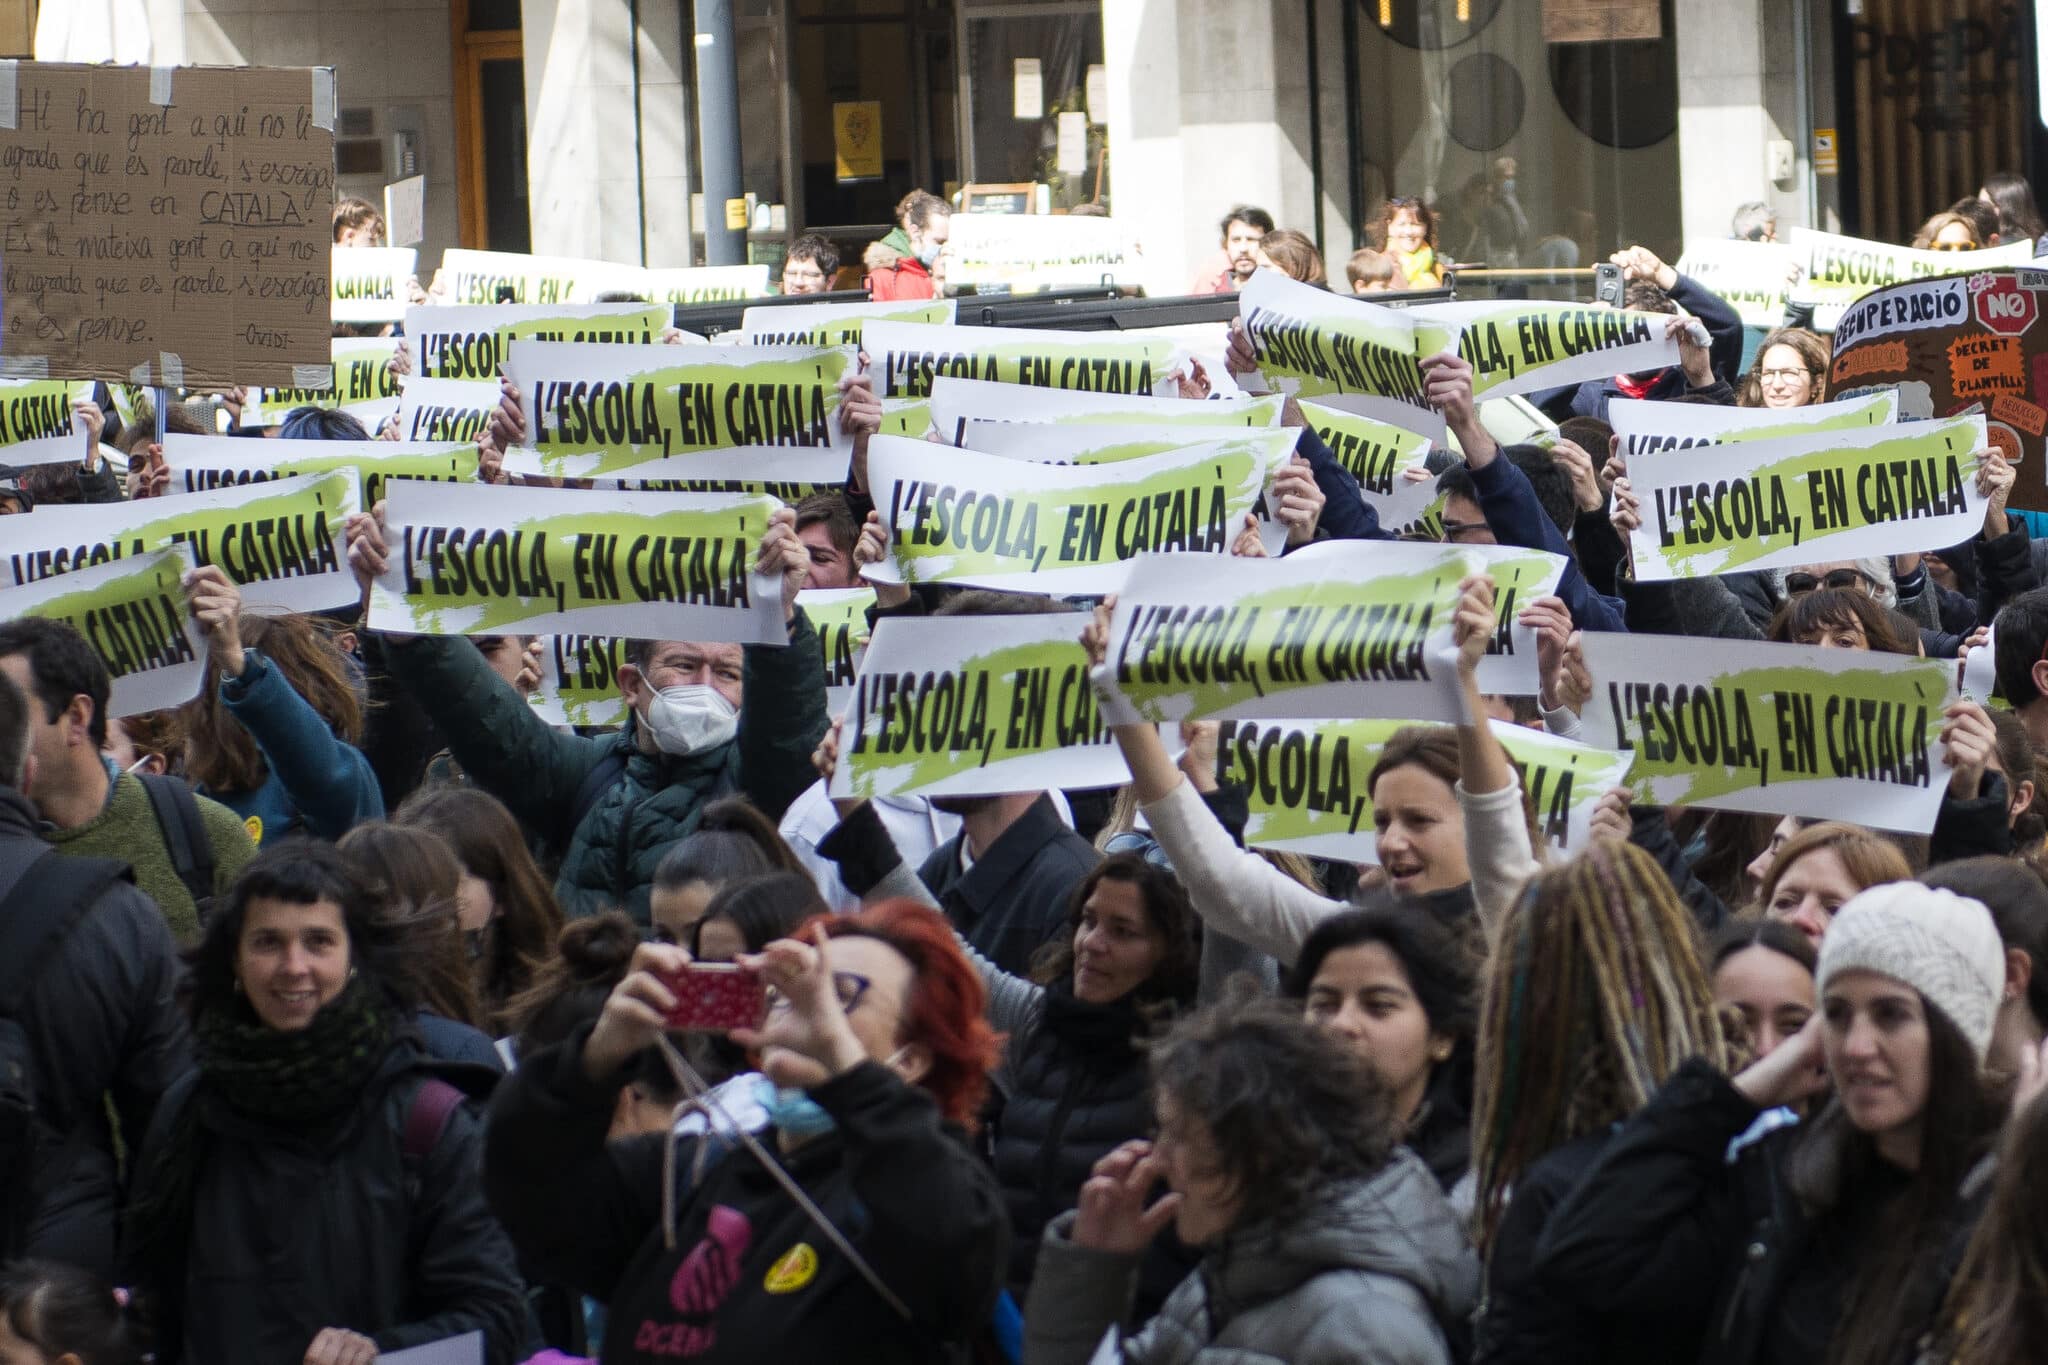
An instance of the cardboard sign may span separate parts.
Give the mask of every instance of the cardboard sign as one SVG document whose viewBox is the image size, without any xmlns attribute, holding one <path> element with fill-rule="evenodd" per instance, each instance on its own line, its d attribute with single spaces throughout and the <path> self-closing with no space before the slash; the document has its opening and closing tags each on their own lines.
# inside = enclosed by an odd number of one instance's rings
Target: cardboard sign
<svg viewBox="0 0 2048 1365">
<path fill-rule="evenodd" d="M 304 372 L 328 366 L 331 222 L 334 201 L 333 70 L 117 66 L 9 63 L 0 77 L 0 156 L 7 168 L 0 218 L 0 373 L 224 390 L 235 384 L 305 387 Z"/>
<path fill-rule="evenodd" d="M 2040 320 L 2048 302 L 2048 271 L 2020 268 L 1907 282 L 1871 293 L 1845 310 L 1838 324 L 1828 391 L 1839 398 L 1895 390 L 1902 421 L 1983 412 L 1989 441 L 2018 466 L 2010 507 L 2048 512 L 2048 405 L 2048 325 Z"/>
</svg>

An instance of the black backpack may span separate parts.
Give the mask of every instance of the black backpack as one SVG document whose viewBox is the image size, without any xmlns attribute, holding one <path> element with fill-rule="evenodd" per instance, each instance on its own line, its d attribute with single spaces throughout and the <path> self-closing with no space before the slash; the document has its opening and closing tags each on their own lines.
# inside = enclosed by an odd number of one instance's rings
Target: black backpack
<svg viewBox="0 0 2048 1365">
<path fill-rule="evenodd" d="M 0 1263 L 22 1255 L 31 1221 L 49 1172 L 41 1168 L 45 1157 L 76 1136 L 54 1133 L 41 1115 L 33 1052 L 20 1015 L 30 985 L 76 924 L 110 886 L 130 875 L 126 864 L 110 859 L 67 857 L 53 850 L 43 852 L 23 871 L 0 903 Z"/>
<path fill-rule="evenodd" d="M 195 901 L 199 921 L 203 926 L 209 917 L 214 898 L 215 864 L 213 852 L 192 787 L 183 780 L 169 775 L 139 774 L 177 875 Z"/>
</svg>

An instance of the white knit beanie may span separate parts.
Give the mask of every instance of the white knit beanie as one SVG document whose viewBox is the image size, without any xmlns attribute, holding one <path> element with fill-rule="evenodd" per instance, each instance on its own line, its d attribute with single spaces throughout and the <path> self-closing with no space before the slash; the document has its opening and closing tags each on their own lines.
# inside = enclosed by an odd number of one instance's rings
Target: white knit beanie
<svg viewBox="0 0 2048 1365">
<path fill-rule="evenodd" d="M 1831 979 L 1841 972 L 1860 969 L 1875 972 L 1913 987 L 1960 1029 L 1981 1062 L 1987 1057 L 2005 979 L 2004 946 L 1988 910 L 1980 901 L 1910 881 L 1871 886 L 1842 905 L 1827 927 L 1820 951 L 1817 988 L 1823 995 Z"/>
</svg>

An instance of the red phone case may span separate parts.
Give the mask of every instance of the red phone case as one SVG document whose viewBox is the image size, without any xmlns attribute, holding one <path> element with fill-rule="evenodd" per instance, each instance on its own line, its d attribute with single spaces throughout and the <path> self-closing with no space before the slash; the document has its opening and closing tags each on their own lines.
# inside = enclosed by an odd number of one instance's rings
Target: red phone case
<svg viewBox="0 0 2048 1365">
<path fill-rule="evenodd" d="M 666 1019 L 670 1028 L 703 1031 L 725 1031 L 741 1027 L 754 1028 L 762 1023 L 766 1010 L 764 987 L 756 971 L 728 964 L 695 964 L 681 972 L 663 979 L 678 1001 Z"/>
</svg>

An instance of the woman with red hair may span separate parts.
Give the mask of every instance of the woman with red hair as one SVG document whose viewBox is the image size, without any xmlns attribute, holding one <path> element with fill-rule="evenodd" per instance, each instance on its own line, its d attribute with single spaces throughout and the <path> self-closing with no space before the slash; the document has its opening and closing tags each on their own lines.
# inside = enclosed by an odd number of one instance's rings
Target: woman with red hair
<svg viewBox="0 0 2048 1365">
<path fill-rule="evenodd" d="M 935 1362 L 955 1358 L 987 1321 L 1007 1264 L 1008 1223 L 994 1178 L 965 1141 L 998 1049 L 984 1017 L 984 987 L 937 912 L 900 900 L 846 916 L 821 916 L 740 963 L 757 969 L 770 989 L 770 1010 L 761 1028 L 734 1030 L 733 1039 L 757 1053 L 781 1171 L 768 1170 L 766 1149 L 719 1134 L 698 1140 L 659 1134 L 606 1144 L 617 1080 L 661 1035 L 676 998 L 665 982 L 690 964 L 682 947 L 644 943 L 595 1024 L 530 1057 L 497 1089 L 486 1144 L 486 1193 L 532 1275 L 607 1301 L 606 1365 L 690 1359 L 697 1362 L 858 1358 Z"/>
</svg>

